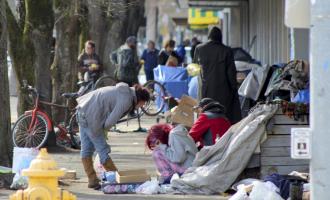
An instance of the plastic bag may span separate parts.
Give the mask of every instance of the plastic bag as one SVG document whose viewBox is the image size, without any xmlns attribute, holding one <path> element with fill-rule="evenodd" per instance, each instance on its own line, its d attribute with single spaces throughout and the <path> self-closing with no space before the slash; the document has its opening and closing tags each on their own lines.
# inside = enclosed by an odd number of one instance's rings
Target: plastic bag
<svg viewBox="0 0 330 200">
<path fill-rule="evenodd" d="M 163 184 L 159 186 L 161 187 L 160 188 L 159 193 L 162 194 L 174 194 L 176 192 L 174 188 L 171 188 L 173 187 L 169 184 Z"/>
<path fill-rule="evenodd" d="M 106 171 L 103 166 L 100 162 L 99 156 L 97 153 L 96 155 L 93 163 L 96 174 L 99 179 L 102 180 L 104 176 L 104 174 Z"/>
<path fill-rule="evenodd" d="M 195 63 L 190 63 L 192 64 L 189 64 L 186 68 L 189 75 L 190 76 L 195 76 L 199 75 L 201 70 L 201 66 L 200 65 Z"/>
<path fill-rule="evenodd" d="M 268 183 L 262 182 L 254 182 L 253 185 L 254 185 L 249 197 L 252 200 L 283 200 L 282 197 L 275 191 L 279 188 L 273 186 Z"/>
<path fill-rule="evenodd" d="M 27 188 L 28 184 L 28 180 L 27 177 L 22 176 L 21 173 L 23 169 L 25 169 L 29 168 L 31 161 L 36 158 L 39 152 L 38 149 L 30 148 L 24 148 L 14 147 L 13 163 L 13 167 L 12 169 L 13 173 L 16 173 L 13 180 L 12 185 L 9 187 L 12 189 L 23 189 Z"/>
<path fill-rule="evenodd" d="M 299 90 L 298 92 L 292 101 L 292 102 L 299 103 L 306 103 L 306 104 L 310 103 L 310 91 L 309 89 L 305 89 L 303 90 Z"/>
<path fill-rule="evenodd" d="M 136 189 L 136 193 L 145 194 L 151 195 L 152 194 L 158 194 L 161 190 L 161 189 L 157 180 L 153 180 L 151 181 L 147 181 L 141 185 Z"/>
<path fill-rule="evenodd" d="M 232 185 L 231 189 L 236 190 L 234 191 L 238 191 L 238 186 L 243 185 L 248 186 L 246 185 L 250 185 L 254 182 L 257 181 L 261 181 L 261 180 L 253 178 L 245 178 L 247 179 L 243 179 L 236 183 Z"/>
<path fill-rule="evenodd" d="M 265 67 L 261 67 L 253 68 L 252 70 L 245 79 L 241 85 L 238 91 L 239 95 L 244 97 L 249 98 L 256 101 L 259 97 L 261 91 L 265 82 L 270 66 L 263 66 Z"/>
<path fill-rule="evenodd" d="M 237 186 L 238 191 L 228 200 L 250 200 L 250 198 L 248 196 L 246 191 L 245 190 L 245 185 L 241 184 L 242 185 Z"/>
<path fill-rule="evenodd" d="M 28 186 L 28 178 L 24 176 L 23 177 L 20 173 L 16 173 L 13 179 L 13 181 L 10 187 L 12 189 L 18 190 L 21 189 L 26 189 Z"/>
<path fill-rule="evenodd" d="M 3 174 L 12 173 L 12 169 L 7 167 L 1 166 L 0 167 L 0 174 Z"/>
<path fill-rule="evenodd" d="M 104 172 L 102 178 L 102 180 L 107 181 L 109 183 L 116 183 L 116 172 L 112 171 L 107 171 L 109 172 Z"/>
</svg>

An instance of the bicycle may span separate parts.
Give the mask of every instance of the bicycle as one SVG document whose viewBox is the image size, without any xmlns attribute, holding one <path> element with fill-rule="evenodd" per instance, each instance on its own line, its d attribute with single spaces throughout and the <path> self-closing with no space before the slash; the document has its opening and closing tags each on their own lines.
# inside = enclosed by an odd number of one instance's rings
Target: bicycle
<svg viewBox="0 0 330 200">
<path fill-rule="evenodd" d="M 73 93 L 71 94 L 76 94 L 76 96 L 81 96 L 89 92 L 97 89 L 103 87 L 107 86 L 111 86 L 115 85 L 117 81 L 115 79 L 108 75 L 104 75 L 96 80 L 96 74 L 92 73 L 92 74 L 87 73 L 89 72 L 85 72 L 83 81 L 78 82 L 78 86 L 80 87 L 79 91 L 77 93 Z"/>
<path fill-rule="evenodd" d="M 150 94 L 150 101 L 146 102 L 146 103 L 141 109 L 146 115 L 151 116 L 155 116 L 162 112 L 163 112 L 166 102 L 169 97 L 168 97 L 164 86 L 160 83 L 156 81 L 152 80 L 151 80 L 147 82 L 142 86 L 148 89 Z"/>
<path fill-rule="evenodd" d="M 27 90 L 32 98 L 34 103 L 34 107 L 32 110 L 26 111 L 23 115 L 18 118 L 13 127 L 12 132 L 13 142 L 15 146 L 20 147 L 32 147 L 39 148 L 45 145 L 48 137 L 49 133 L 55 130 L 57 145 L 68 146 L 79 149 L 80 147 L 79 137 L 77 133 L 79 132 L 79 128 L 76 119 L 76 114 L 75 109 L 71 109 L 68 105 L 69 100 L 74 99 L 93 90 L 103 87 L 108 86 L 113 86 L 116 82 L 112 77 L 107 75 L 101 77 L 96 81 L 94 81 L 94 77 L 87 79 L 83 82 L 84 86 L 83 90 L 78 93 L 65 93 L 61 95 L 67 99 L 66 106 L 61 105 L 43 101 L 39 99 L 39 94 L 37 90 L 31 86 L 28 85 L 26 81 L 23 81 L 23 88 L 27 89 Z M 64 120 L 64 123 L 56 125 L 54 128 L 53 125 L 51 118 L 41 109 L 39 105 L 40 103 L 46 105 L 52 106 L 65 109 L 65 115 L 66 117 L 69 111 L 70 113 L 69 121 L 67 125 L 67 120 Z"/>
<path fill-rule="evenodd" d="M 12 130 L 12 137 L 14 145 L 18 147 L 39 148 L 44 146 L 50 133 L 56 128 L 59 130 L 56 134 L 57 143 L 69 145 L 74 148 L 80 148 L 80 144 L 78 140 L 78 136 L 77 133 L 79 132 L 78 125 L 76 121 L 75 109 L 70 109 L 68 105 L 68 101 L 73 97 L 71 96 L 61 95 L 67 99 L 67 105 L 65 106 L 44 101 L 39 99 L 40 95 L 36 89 L 29 85 L 28 85 L 26 81 L 23 81 L 23 88 L 27 90 L 30 94 L 31 93 L 34 99 L 34 109 L 27 111 L 22 115 L 18 119 L 15 123 Z M 65 109 L 66 115 L 68 111 L 70 114 L 69 123 L 59 124 L 53 127 L 53 123 L 51 119 L 45 111 L 40 108 L 40 104 L 52 106 Z"/>
</svg>

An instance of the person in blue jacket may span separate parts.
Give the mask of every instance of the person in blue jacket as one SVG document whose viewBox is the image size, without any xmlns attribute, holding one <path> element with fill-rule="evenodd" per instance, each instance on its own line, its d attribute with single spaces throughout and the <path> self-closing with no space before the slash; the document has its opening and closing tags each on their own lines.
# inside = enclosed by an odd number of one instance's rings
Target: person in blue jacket
<svg viewBox="0 0 330 200">
<path fill-rule="evenodd" d="M 159 52 L 159 50 L 155 48 L 155 44 L 154 41 L 150 40 L 148 43 L 148 48 L 143 51 L 141 58 L 144 62 L 144 69 L 147 81 L 152 80 L 154 80 L 153 69 L 158 65 L 157 61 Z"/>
<path fill-rule="evenodd" d="M 185 61 L 186 52 L 185 47 L 189 46 L 190 44 L 190 43 L 189 39 L 187 39 L 183 41 L 182 44 L 180 44 L 177 48 L 176 52 L 177 54 L 181 59 L 181 62 L 183 62 L 178 64 L 181 65 L 183 64 L 181 63 L 185 63 L 186 59 Z"/>
</svg>

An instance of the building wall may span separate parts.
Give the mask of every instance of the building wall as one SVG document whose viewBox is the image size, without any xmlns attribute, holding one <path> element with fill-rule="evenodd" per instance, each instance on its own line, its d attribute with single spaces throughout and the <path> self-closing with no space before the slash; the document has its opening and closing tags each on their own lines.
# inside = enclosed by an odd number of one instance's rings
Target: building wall
<svg viewBox="0 0 330 200">
<path fill-rule="evenodd" d="M 290 57 L 289 53 L 290 45 L 290 32 L 288 28 L 284 26 L 285 6 L 285 0 L 249 0 L 249 30 L 247 34 L 249 35 L 249 43 L 251 43 L 254 37 L 256 37 L 255 41 L 251 49 L 250 53 L 255 59 L 260 60 L 262 64 L 272 64 L 279 63 L 288 62 Z"/>
<path fill-rule="evenodd" d="M 310 33 L 309 29 L 298 28 L 294 28 L 291 32 L 292 33 L 291 42 L 291 56 L 289 56 L 293 59 L 302 59 L 308 61 L 309 61 L 309 48 L 310 50 L 309 43 L 309 37 Z"/>
</svg>

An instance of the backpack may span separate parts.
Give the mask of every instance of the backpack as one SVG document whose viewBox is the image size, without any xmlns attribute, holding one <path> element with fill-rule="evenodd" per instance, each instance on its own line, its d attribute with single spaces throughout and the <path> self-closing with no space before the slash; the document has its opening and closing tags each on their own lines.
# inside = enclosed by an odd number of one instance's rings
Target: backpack
<svg viewBox="0 0 330 200">
<path fill-rule="evenodd" d="M 135 82 L 137 78 L 138 72 L 138 60 L 135 58 L 134 51 L 130 49 L 121 49 L 117 51 L 117 68 L 115 74 L 116 78 L 121 81 L 128 82 Z"/>
</svg>

